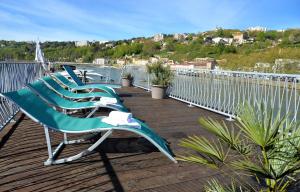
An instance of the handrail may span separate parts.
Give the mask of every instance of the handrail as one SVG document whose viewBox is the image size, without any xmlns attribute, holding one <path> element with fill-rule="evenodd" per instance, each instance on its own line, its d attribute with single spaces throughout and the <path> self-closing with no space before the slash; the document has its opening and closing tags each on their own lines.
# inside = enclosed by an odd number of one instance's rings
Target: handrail
<svg viewBox="0 0 300 192">
<path fill-rule="evenodd" d="M 182 69 L 178 68 L 174 70 L 175 77 L 169 90 L 169 96 L 174 99 L 187 103 L 191 106 L 196 106 L 227 116 L 231 119 L 236 117 L 236 114 L 239 107 L 245 105 L 246 103 L 255 104 L 259 102 L 264 102 L 268 108 L 274 108 L 275 112 L 279 112 L 283 115 L 288 114 L 291 121 L 297 121 L 300 117 L 300 75 L 296 74 L 284 74 L 262 73 L 249 72 L 227 71 L 215 70 L 193 69 Z M 151 90 L 151 76 L 148 75 L 144 67 L 127 67 L 127 69 L 134 77 L 134 85 L 147 90 Z"/>
<path fill-rule="evenodd" d="M 24 62 L 0 61 L 0 93 L 5 92 L 14 91 L 22 88 L 28 83 L 32 82 L 38 78 L 42 77 L 43 73 L 43 69 L 42 69 L 41 65 L 35 62 Z M 1 96 L 0 101 L 0 131 L 5 127 L 20 109 L 14 104 Z"/>
</svg>

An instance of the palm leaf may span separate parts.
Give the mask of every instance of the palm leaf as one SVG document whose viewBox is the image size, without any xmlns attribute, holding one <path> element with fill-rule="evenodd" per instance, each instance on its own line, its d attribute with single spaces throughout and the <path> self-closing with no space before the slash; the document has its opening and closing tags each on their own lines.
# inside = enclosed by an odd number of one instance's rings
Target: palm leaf
<svg viewBox="0 0 300 192">
<path fill-rule="evenodd" d="M 219 143 L 218 145 L 217 143 L 213 141 L 211 142 L 207 139 L 203 137 L 193 136 L 188 136 L 190 137 L 181 140 L 179 144 L 181 146 L 186 148 L 191 149 L 197 152 L 203 153 L 211 158 L 213 158 L 221 162 L 223 162 L 226 160 L 227 154 L 229 152 L 225 153 L 223 148 L 221 144 Z"/>
<path fill-rule="evenodd" d="M 204 186 L 204 191 L 207 192 L 234 192 L 241 191 L 236 189 L 239 187 L 237 187 L 233 181 L 232 181 L 230 186 L 223 186 L 218 180 L 214 179 L 210 180 L 212 181 L 208 181 L 208 184 Z"/>
<path fill-rule="evenodd" d="M 262 164 L 260 165 L 256 163 L 254 163 L 249 160 L 237 160 L 232 162 L 231 161 L 231 165 L 235 168 L 239 170 L 245 171 L 253 174 L 254 175 L 258 175 L 264 178 L 268 178 L 273 179 L 276 177 L 272 174 L 272 172 L 269 167 L 266 167 L 266 166 Z"/>
<path fill-rule="evenodd" d="M 200 124 L 207 130 L 215 135 L 230 146 L 231 148 L 236 150 L 240 153 L 245 155 L 250 153 L 250 145 L 248 145 L 243 141 L 240 139 L 241 131 L 240 131 L 236 134 L 233 128 L 231 131 L 230 131 L 226 124 L 223 122 L 222 126 L 219 122 L 212 120 L 211 118 L 203 119 L 205 118 L 200 118 L 199 121 Z"/>
<path fill-rule="evenodd" d="M 237 119 L 239 123 L 239 127 L 251 141 L 257 145 L 261 146 L 263 148 L 267 148 L 273 145 L 284 133 L 280 133 L 279 130 L 283 130 L 283 126 L 287 120 L 287 116 L 280 117 L 279 112 L 274 119 L 273 109 L 268 112 L 263 106 L 257 107 L 259 108 L 255 110 L 252 106 L 247 105 L 243 107 L 243 110 L 240 110 Z"/>
</svg>

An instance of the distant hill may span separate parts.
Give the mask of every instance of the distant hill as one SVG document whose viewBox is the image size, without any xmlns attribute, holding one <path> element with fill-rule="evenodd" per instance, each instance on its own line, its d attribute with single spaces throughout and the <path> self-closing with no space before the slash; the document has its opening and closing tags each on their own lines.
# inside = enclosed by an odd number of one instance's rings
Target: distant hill
<svg viewBox="0 0 300 192">
<path fill-rule="evenodd" d="M 85 62 L 91 62 L 96 58 L 102 58 L 121 59 L 127 56 L 145 59 L 155 56 L 158 57 L 168 58 L 177 62 L 189 61 L 201 57 L 211 57 L 217 59 L 222 68 L 235 70 L 239 69 L 243 70 L 251 68 L 258 62 L 269 62 L 271 63 L 280 58 L 289 59 L 300 59 L 300 29 L 289 29 L 280 31 L 270 30 L 267 31 L 253 30 L 244 31 L 232 29 L 218 29 L 195 34 L 194 33 L 174 34 L 159 34 L 149 38 L 142 37 L 125 40 L 102 42 L 95 41 L 91 42 L 45 42 L 41 44 L 45 57 L 51 61 L 65 61 L 74 62 L 78 61 Z M 0 40 L 0 60 L 34 60 L 35 46 L 34 42 L 21 42 Z M 295 72 L 292 68 L 288 71 Z"/>
</svg>

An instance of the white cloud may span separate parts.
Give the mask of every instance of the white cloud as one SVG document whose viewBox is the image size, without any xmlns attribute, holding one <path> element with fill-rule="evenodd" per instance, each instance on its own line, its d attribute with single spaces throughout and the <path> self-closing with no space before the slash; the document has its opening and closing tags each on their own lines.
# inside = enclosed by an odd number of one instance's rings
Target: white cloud
<svg viewBox="0 0 300 192">
<path fill-rule="evenodd" d="M 277 26 L 283 23 L 286 25 L 279 28 L 283 28 L 300 22 L 295 20 L 299 18 L 298 11 L 288 16 L 288 25 L 285 19 L 273 19 L 272 15 L 277 11 L 269 12 L 269 18 L 263 18 L 266 10 L 262 6 L 269 6 L 271 0 L 261 0 L 259 5 L 258 1 L 242 0 L 146 0 L 131 0 L 113 1 L 99 0 L 91 1 L 77 0 L 75 4 L 74 1 L 60 0 L 45 0 L 41 1 L 37 0 L 0 0 L 0 38 L 10 38 L 25 39 L 29 37 L 34 37 L 38 36 L 48 38 L 44 40 L 70 40 L 72 37 L 75 40 L 107 40 L 128 38 L 140 36 L 150 36 L 157 33 L 196 32 L 212 29 L 217 26 L 227 28 L 235 28 L 248 26 L 252 24 L 256 25 Z M 278 4 L 277 9 L 281 8 Z"/>
<path fill-rule="evenodd" d="M 0 2 L 0 8 L 3 7 L 18 14 L 12 14 L 0 10 L 1 14 L 5 15 L 5 19 L 0 19 L 2 25 L 4 21 L 11 24 L 6 26 L 8 29 L 3 29 L 0 33 L 2 37 L 4 30 L 9 31 L 9 27 L 15 24 L 21 24 L 26 25 L 32 29 L 30 30 L 26 30 L 19 36 L 25 36 L 24 32 L 28 31 L 29 32 L 34 31 L 42 36 L 51 37 L 51 39 L 60 38 L 61 40 L 61 36 L 67 37 L 74 37 L 82 39 L 108 39 L 112 34 L 122 33 L 137 33 L 140 29 L 134 26 L 118 20 L 114 18 L 102 17 L 98 15 L 89 13 L 86 11 L 70 4 L 55 0 L 51 1 L 46 0 L 41 3 L 38 3 L 33 0 L 27 0 L 25 9 L 23 4 L 17 1 L 8 3 Z M 42 33 L 49 32 L 53 33 L 48 35 Z M 110 34 L 106 35 L 107 31 L 105 30 L 110 30 Z M 60 36 L 55 36 L 55 34 L 59 34 Z M 70 36 L 66 34 L 70 32 Z M 11 35 L 6 33 L 6 36 Z M 26 37 L 30 36 L 28 33 Z"/>
</svg>

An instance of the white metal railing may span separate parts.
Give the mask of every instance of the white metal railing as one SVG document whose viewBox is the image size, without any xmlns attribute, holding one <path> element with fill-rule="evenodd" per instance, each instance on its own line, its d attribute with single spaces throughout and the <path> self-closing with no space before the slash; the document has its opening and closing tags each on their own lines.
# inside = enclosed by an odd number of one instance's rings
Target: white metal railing
<svg viewBox="0 0 300 192">
<path fill-rule="evenodd" d="M 87 76 L 89 76 L 89 80 L 92 82 L 102 82 L 114 84 L 119 84 L 121 81 L 121 75 L 122 71 L 120 68 L 103 66 L 98 66 L 94 64 L 71 64 L 77 67 L 75 68 L 81 71 L 87 71 Z"/>
<path fill-rule="evenodd" d="M 43 71 L 41 66 L 39 63 L 31 62 L 0 62 L 0 93 L 8 92 L 17 90 L 23 87 L 28 83 L 32 82 L 43 75 Z M 19 109 L 16 105 L 4 98 L 0 96 L 0 130 L 12 119 L 19 110 Z"/>
<path fill-rule="evenodd" d="M 151 90 L 151 81 L 152 77 L 146 71 L 146 67 L 142 66 L 127 66 L 125 69 L 125 71 L 130 73 L 134 76 L 134 80 L 133 85 L 140 88 L 144 89 L 148 91 Z"/>
<path fill-rule="evenodd" d="M 235 118 L 238 107 L 243 105 L 247 102 L 254 104 L 260 102 L 264 102 L 268 108 L 273 108 L 278 111 L 283 115 L 288 114 L 290 119 L 293 121 L 299 120 L 300 116 L 299 108 L 300 102 L 300 75 L 263 73 L 246 72 L 230 71 L 223 71 L 188 69 L 174 69 L 175 76 L 169 92 L 170 97 L 187 103 L 192 106 L 196 106 L 222 114 L 231 118 Z M 144 67 L 131 67 L 127 67 L 127 71 L 133 74 L 134 78 L 134 85 L 143 88 L 147 90 L 151 90 L 151 78 L 146 72 Z"/>
<path fill-rule="evenodd" d="M 287 113 L 292 121 L 299 121 L 300 117 L 300 75 L 261 73 L 248 72 L 228 71 L 200 70 L 192 69 L 176 69 L 174 72 L 175 76 L 171 86 L 168 91 L 169 96 L 174 99 L 187 103 L 191 106 L 196 106 L 228 116 L 230 118 L 235 118 L 238 107 L 244 105 L 247 101 L 251 104 L 259 102 L 264 102 L 268 107 L 273 108 L 278 111 L 283 115 Z M 42 75 L 42 67 L 33 63 L 18 63 L 12 64 L 4 63 L 0 63 L 0 91 L 4 92 L 19 89 L 26 83 L 30 82 Z M 105 77 L 99 80 L 109 83 L 120 83 L 122 71 L 129 72 L 134 76 L 134 86 L 149 90 L 151 89 L 151 81 L 152 77 L 147 73 L 145 67 L 135 66 L 127 66 L 123 69 L 108 67 L 104 67 L 81 65 L 77 68 L 94 71 L 101 74 Z M 11 119 L 18 109 L 12 104 L 2 99 L 0 105 L 0 129 Z M 99 79 L 95 79 L 97 82 Z"/>
</svg>

